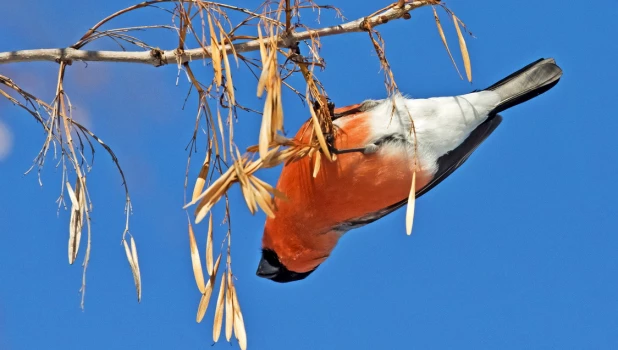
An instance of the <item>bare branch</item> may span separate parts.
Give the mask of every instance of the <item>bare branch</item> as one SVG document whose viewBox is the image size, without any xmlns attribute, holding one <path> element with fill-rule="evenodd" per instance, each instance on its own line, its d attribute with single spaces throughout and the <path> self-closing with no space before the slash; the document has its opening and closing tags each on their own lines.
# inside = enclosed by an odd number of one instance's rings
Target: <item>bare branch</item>
<svg viewBox="0 0 618 350">
<path fill-rule="evenodd" d="M 209 57 L 212 53 L 211 47 L 190 49 L 180 53 L 176 50 L 129 51 L 125 52 L 111 51 L 89 51 L 70 48 L 60 49 L 43 49 L 14 51 L 0 53 L 0 64 L 4 64 L 16 62 L 43 61 L 68 62 L 77 60 L 82 61 L 92 61 L 138 63 L 160 66 L 170 63 L 175 64 L 188 62 Z M 401 18 L 407 13 L 415 9 L 425 6 L 438 4 L 440 0 L 418 0 L 407 3 L 401 8 L 394 6 L 380 13 L 350 21 L 343 24 L 312 30 L 288 33 L 279 37 L 277 43 L 278 47 L 292 47 L 294 43 L 314 37 L 322 37 L 341 34 L 366 31 L 367 26 L 373 28 L 389 21 Z M 232 45 L 227 44 L 225 48 L 228 54 L 234 51 L 239 53 L 259 50 L 261 40 L 253 40 Z"/>
</svg>

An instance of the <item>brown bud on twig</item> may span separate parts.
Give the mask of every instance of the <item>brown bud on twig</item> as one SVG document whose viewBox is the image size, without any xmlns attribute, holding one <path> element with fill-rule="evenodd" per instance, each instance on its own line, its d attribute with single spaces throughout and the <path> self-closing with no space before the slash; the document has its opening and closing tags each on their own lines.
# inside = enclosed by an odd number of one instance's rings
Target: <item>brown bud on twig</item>
<svg viewBox="0 0 618 350">
<path fill-rule="evenodd" d="M 411 14 L 407 12 L 403 14 L 402 17 L 405 20 L 409 20 L 411 18 Z"/>
</svg>

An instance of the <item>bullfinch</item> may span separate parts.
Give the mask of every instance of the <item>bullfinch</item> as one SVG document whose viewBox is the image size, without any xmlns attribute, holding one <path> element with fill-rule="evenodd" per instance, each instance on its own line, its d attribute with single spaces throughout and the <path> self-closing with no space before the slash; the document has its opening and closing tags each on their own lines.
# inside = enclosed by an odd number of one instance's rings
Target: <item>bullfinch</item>
<svg viewBox="0 0 618 350">
<path fill-rule="evenodd" d="M 429 191 L 460 167 L 474 151 L 501 123 L 502 118 L 498 113 L 542 94 L 557 84 L 563 73 L 553 59 L 541 59 L 534 62 L 483 90 L 457 96 L 414 99 L 397 94 L 382 100 L 368 100 L 356 105 L 334 109 L 333 124 L 335 130 L 330 139 L 337 160 L 331 161 L 322 156 L 317 177 L 313 176 L 314 161 L 308 157 L 285 164 L 276 187 L 288 198 L 275 198 L 275 218 L 267 218 L 262 239 L 262 254 L 257 271 L 258 276 L 278 282 L 289 282 L 304 279 L 328 258 L 344 233 L 377 220 L 407 204 L 414 172 L 416 197 L 420 197 Z M 294 138 L 300 142 L 309 143 L 311 139 L 311 121 L 307 121 Z"/>
</svg>

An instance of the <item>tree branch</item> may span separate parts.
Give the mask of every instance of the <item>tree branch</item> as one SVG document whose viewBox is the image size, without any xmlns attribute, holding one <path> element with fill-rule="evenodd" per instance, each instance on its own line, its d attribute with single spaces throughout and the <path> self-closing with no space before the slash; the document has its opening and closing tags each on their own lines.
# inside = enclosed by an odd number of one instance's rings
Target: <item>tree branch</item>
<svg viewBox="0 0 618 350">
<path fill-rule="evenodd" d="M 19 62 L 46 61 L 64 62 L 79 61 L 94 61 L 135 63 L 150 64 L 156 66 L 189 62 L 195 60 L 210 57 L 211 51 L 210 47 L 185 50 L 180 54 L 175 50 L 127 51 L 91 51 L 68 48 L 60 49 L 43 49 L 12 51 L 0 53 L 0 64 Z M 425 6 L 438 4 L 441 0 L 417 0 L 406 3 L 403 7 L 390 5 L 385 11 L 381 11 L 369 17 L 364 17 L 338 25 L 318 29 L 299 32 L 291 32 L 280 37 L 277 43 L 278 47 L 290 47 L 299 41 L 306 40 L 316 36 L 322 37 L 347 33 L 360 32 L 403 17 L 412 10 Z M 239 53 L 259 50 L 260 40 L 252 40 L 234 45 L 234 50 Z M 226 48 L 228 54 L 233 52 L 230 44 Z"/>
</svg>

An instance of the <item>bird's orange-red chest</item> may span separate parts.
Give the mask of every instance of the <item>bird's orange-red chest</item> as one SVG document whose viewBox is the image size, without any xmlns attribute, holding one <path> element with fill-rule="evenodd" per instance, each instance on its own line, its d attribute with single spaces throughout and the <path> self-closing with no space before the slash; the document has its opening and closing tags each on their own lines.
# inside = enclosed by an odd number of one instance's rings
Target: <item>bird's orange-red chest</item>
<svg viewBox="0 0 618 350">
<path fill-rule="evenodd" d="M 335 162 L 322 157 L 319 171 L 316 177 L 312 176 L 315 160 L 307 157 L 284 166 L 277 187 L 281 191 L 287 196 L 287 200 L 276 199 L 277 208 L 275 219 L 267 218 L 263 245 L 275 250 L 284 264 L 290 269 L 299 272 L 311 270 L 325 259 L 338 241 L 340 234 L 331 230 L 335 227 L 347 221 L 361 218 L 386 208 L 407 198 L 412 181 L 413 160 L 403 147 L 399 150 L 380 150 L 372 155 L 359 152 L 339 154 Z M 346 116 L 335 136 L 334 146 L 339 149 L 364 147 L 368 144 L 370 136 L 370 117 L 363 112 L 350 116 Z M 311 129 L 309 124 L 305 124 L 296 136 L 297 140 L 308 143 Z M 418 191 L 431 180 L 422 170 L 417 173 L 416 187 Z"/>
</svg>

